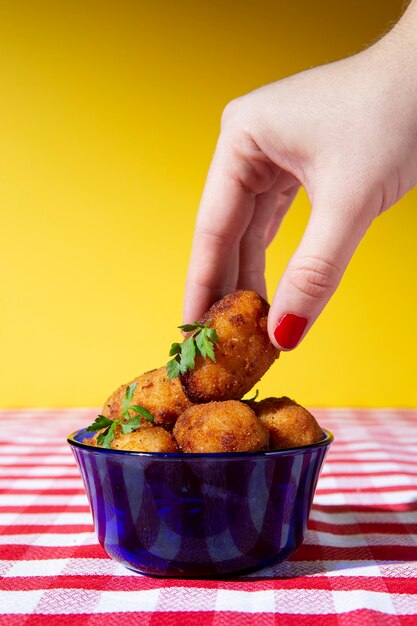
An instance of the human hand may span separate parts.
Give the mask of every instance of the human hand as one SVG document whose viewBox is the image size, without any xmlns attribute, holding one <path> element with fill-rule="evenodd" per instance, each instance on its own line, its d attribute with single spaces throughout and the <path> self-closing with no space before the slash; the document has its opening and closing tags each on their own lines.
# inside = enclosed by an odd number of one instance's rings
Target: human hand
<svg viewBox="0 0 417 626">
<path fill-rule="evenodd" d="M 398 25 L 378 43 L 356 56 L 310 70 L 258 89 L 230 103 L 223 114 L 221 132 L 207 179 L 197 220 L 186 287 L 183 322 L 191 322 L 200 317 L 215 300 L 238 288 L 254 289 L 266 298 L 264 273 L 266 248 L 275 235 L 300 186 L 304 186 L 312 205 L 310 220 L 300 243 L 278 285 L 269 314 L 268 331 L 272 342 L 280 349 L 293 349 L 311 327 L 336 289 L 353 253 L 375 217 L 395 203 L 417 183 L 417 35 L 417 9 L 415 1 Z"/>
</svg>

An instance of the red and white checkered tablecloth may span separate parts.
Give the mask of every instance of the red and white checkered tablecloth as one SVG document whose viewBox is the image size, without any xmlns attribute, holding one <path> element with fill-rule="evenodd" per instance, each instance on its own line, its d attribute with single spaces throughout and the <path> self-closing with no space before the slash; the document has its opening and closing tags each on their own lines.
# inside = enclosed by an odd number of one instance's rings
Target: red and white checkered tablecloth
<svg viewBox="0 0 417 626">
<path fill-rule="evenodd" d="M 288 562 L 242 577 L 225 580 L 188 580 L 152 578 L 133 573 L 109 559 L 96 540 L 83 485 L 65 437 L 69 432 L 90 422 L 96 411 L 82 409 L 52 410 L 0 410 L 0 626 L 84 625 L 199 626 L 271 625 L 324 626 L 417 625 L 417 410 L 315 410 L 321 424 L 334 432 L 336 439 L 330 451 L 318 486 L 305 542 Z"/>
</svg>

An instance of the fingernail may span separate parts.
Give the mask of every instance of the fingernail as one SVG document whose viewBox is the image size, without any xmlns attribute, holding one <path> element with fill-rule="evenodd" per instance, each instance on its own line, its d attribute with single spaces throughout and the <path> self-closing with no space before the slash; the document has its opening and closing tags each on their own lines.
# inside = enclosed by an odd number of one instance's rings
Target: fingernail
<svg viewBox="0 0 417 626">
<path fill-rule="evenodd" d="M 285 314 L 279 321 L 274 332 L 274 336 L 278 344 L 285 349 L 293 349 L 298 343 L 303 333 L 308 321 L 306 318 L 298 316 L 294 314 Z"/>
</svg>

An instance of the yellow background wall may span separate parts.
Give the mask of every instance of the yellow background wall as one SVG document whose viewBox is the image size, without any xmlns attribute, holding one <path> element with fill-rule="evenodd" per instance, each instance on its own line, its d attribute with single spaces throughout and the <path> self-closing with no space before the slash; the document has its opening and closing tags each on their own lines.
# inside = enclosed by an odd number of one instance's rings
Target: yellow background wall
<svg viewBox="0 0 417 626">
<path fill-rule="evenodd" d="M 195 214 L 219 128 L 220 111 L 231 98 L 291 73 L 353 53 L 377 37 L 400 12 L 401 0 L 298 1 L 246 0 L 108 2 L 23 0 L 16 2 L 0 2 L 0 317 L 0 406 L 84 406 L 100 404 L 115 387 L 143 371 L 163 364 L 181 318 L 183 288 Z M 415 190 L 375 223 L 356 254 L 335 297 L 301 346 L 293 353 L 283 355 L 259 386 L 262 394 L 289 395 L 308 405 L 417 405 L 416 366 L 417 343 L 416 246 L 417 219 Z M 270 294 L 301 235 L 310 207 L 301 193 L 268 254 L 268 281 Z"/>
</svg>

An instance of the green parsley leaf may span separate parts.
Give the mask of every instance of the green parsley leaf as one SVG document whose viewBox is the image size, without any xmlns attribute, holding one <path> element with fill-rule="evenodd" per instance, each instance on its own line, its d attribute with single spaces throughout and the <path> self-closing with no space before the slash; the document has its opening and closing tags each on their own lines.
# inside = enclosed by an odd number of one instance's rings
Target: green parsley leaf
<svg viewBox="0 0 417 626">
<path fill-rule="evenodd" d="M 172 343 L 169 355 L 175 357 L 167 363 L 167 371 L 168 379 L 172 379 L 191 370 L 195 370 L 195 358 L 200 355 L 204 358 L 209 358 L 215 362 L 214 343 L 218 343 L 218 336 L 215 329 L 211 327 L 212 320 L 200 324 L 197 320 L 194 324 L 185 324 L 178 327 L 179 329 L 192 334 L 184 340 L 182 344 L 176 343 Z"/>
<path fill-rule="evenodd" d="M 196 346 L 198 349 L 201 355 L 205 358 L 207 357 L 207 353 L 206 348 L 207 338 L 206 333 L 204 328 L 196 337 L 195 340 Z"/>
<path fill-rule="evenodd" d="M 197 321 L 193 324 L 185 324 L 177 327 L 180 329 L 186 332 L 191 332 L 199 329 L 200 327 L 200 326 Z"/>
<path fill-rule="evenodd" d="M 171 356 L 182 353 L 181 352 L 181 344 L 177 343 L 173 343 L 169 352 L 169 356 Z"/>
<path fill-rule="evenodd" d="M 137 405 L 132 405 L 129 409 L 135 412 L 139 415 L 147 420 L 152 424 L 154 424 L 154 418 L 152 414 L 144 407 Z M 136 417 L 135 417 L 131 419 L 136 419 Z"/>
<path fill-rule="evenodd" d="M 136 416 L 132 418 L 127 422 L 121 424 L 121 432 L 124 434 L 130 433 L 136 430 L 140 427 L 140 416 Z"/>
<path fill-rule="evenodd" d="M 183 342 L 181 346 L 181 357 L 180 368 L 182 375 L 189 369 L 194 370 L 195 366 L 196 347 L 193 335 Z"/>
<path fill-rule="evenodd" d="M 110 448 L 110 445 L 115 435 L 115 431 L 118 424 L 119 420 L 114 420 L 110 426 L 102 433 L 98 436 L 97 441 L 98 445 L 105 448 Z"/>
<path fill-rule="evenodd" d="M 104 428 L 108 427 L 112 424 L 112 420 L 102 415 L 98 415 L 93 423 L 89 426 L 86 429 L 87 432 L 96 432 Z"/>
<path fill-rule="evenodd" d="M 206 334 L 208 339 L 213 343 L 217 343 L 218 341 L 218 336 L 215 328 L 210 328 L 209 326 L 206 330 Z"/>
<path fill-rule="evenodd" d="M 102 446 L 104 439 L 109 432 L 109 428 L 107 428 L 104 432 L 100 433 L 97 438 L 97 444 L 98 446 L 103 447 Z"/>
<path fill-rule="evenodd" d="M 216 361 L 215 356 L 212 344 L 207 341 L 206 343 L 206 347 L 207 357 L 208 357 L 214 362 Z"/>
<path fill-rule="evenodd" d="M 123 399 L 122 408 L 122 413 L 124 413 L 128 411 L 129 404 L 131 403 L 133 398 L 134 392 L 137 386 L 137 383 L 131 383 L 133 384 L 127 386 L 125 394 L 125 398 Z"/>
<path fill-rule="evenodd" d="M 197 347 L 204 358 L 208 357 L 215 362 L 214 350 L 213 349 L 213 345 L 209 337 L 208 331 L 211 330 L 216 331 L 213 329 L 207 329 L 205 328 L 197 335 L 196 340 Z M 217 334 L 215 334 L 216 340 L 217 342 Z"/>
<path fill-rule="evenodd" d="M 178 358 L 174 358 L 168 362 L 166 366 L 167 368 L 167 375 L 169 380 L 170 380 L 179 376 L 180 372 L 180 359 Z"/>
</svg>

